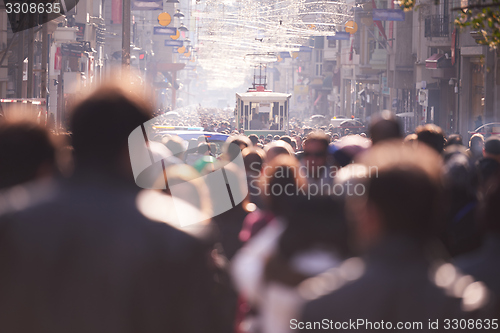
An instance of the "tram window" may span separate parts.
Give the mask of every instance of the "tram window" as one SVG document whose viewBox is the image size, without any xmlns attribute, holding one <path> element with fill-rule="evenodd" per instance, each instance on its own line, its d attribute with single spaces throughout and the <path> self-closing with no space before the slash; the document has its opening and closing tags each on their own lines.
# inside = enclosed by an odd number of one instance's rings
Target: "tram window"
<svg viewBox="0 0 500 333">
<path fill-rule="evenodd" d="M 273 120 L 278 114 L 279 103 L 278 102 L 274 102 L 273 104 L 272 115 Z"/>
<path fill-rule="evenodd" d="M 249 113 L 249 106 L 247 105 L 246 104 L 244 108 L 245 110 L 243 120 L 244 130 L 248 129 Z"/>
<path fill-rule="evenodd" d="M 278 129 L 281 130 L 282 130 L 283 120 L 284 115 L 283 110 L 284 110 L 282 105 L 281 107 L 280 105 L 280 116 L 278 118 Z"/>
</svg>

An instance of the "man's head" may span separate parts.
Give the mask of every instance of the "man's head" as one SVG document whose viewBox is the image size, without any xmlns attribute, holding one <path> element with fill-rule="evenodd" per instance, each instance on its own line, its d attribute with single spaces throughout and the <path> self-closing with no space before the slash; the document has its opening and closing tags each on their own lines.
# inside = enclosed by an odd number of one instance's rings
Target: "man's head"
<svg viewBox="0 0 500 333">
<path fill-rule="evenodd" d="M 208 143 L 200 143 L 198 146 L 197 153 L 201 155 L 210 155 L 211 153 L 211 151 Z"/>
<path fill-rule="evenodd" d="M 243 149 L 252 146 L 252 143 L 248 137 L 243 135 L 231 136 L 233 137 L 228 138 L 223 147 L 223 154 L 225 159 L 229 161 L 234 160 Z"/>
<path fill-rule="evenodd" d="M 385 140 L 402 139 L 403 135 L 402 131 L 401 126 L 398 119 L 389 110 L 385 110 L 378 115 L 374 117 L 370 124 L 369 129 L 369 133 L 373 144 L 376 144 Z"/>
<path fill-rule="evenodd" d="M 463 144 L 462 136 L 459 134 L 451 134 L 446 142 L 445 146 L 448 147 L 453 145 L 457 145 L 462 146 Z"/>
<path fill-rule="evenodd" d="M 294 152 L 292 147 L 287 143 L 285 141 L 279 140 L 277 141 L 273 141 L 266 145 L 264 149 L 266 154 L 266 163 L 270 163 L 274 158 L 282 154 L 291 156 Z"/>
<path fill-rule="evenodd" d="M 421 126 L 417 127 L 416 131 L 417 137 L 418 142 L 422 142 L 432 148 L 440 154 L 443 152 L 445 141 L 445 136 L 443 130 L 439 126 L 432 124 L 428 124 Z"/>
<path fill-rule="evenodd" d="M 291 137 L 287 135 L 284 135 L 280 137 L 280 140 L 282 140 L 286 142 L 291 145 L 292 144 Z"/>
<path fill-rule="evenodd" d="M 175 156 L 182 160 L 184 159 L 184 153 L 185 149 L 183 145 L 183 140 L 177 136 L 173 136 L 169 138 L 167 138 L 165 145 L 172 153 Z"/>
<path fill-rule="evenodd" d="M 128 137 L 133 130 L 151 118 L 153 112 L 144 102 L 119 88 L 110 86 L 111 87 L 102 87 L 80 103 L 74 108 L 71 116 L 70 127 L 72 133 L 76 170 L 84 171 L 103 172 L 109 174 L 115 174 L 128 177 L 131 173 L 128 149 Z"/>
<path fill-rule="evenodd" d="M 302 192 L 296 189 L 305 187 L 306 181 L 299 172 L 300 164 L 294 156 L 282 154 L 270 161 L 264 169 L 261 178 L 261 193 L 267 207 L 275 214 L 282 217 L 290 208 L 291 202 L 302 196 Z"/>
<path fill-rule="evenodd" d="M 55 170 L 55 148 L 53 143 L 49 137 L 49 133 L 43 128 L 34 123 L 26 122 L 17 122 L 11 123 L 6 121 L 0 124 L 0 189 L 6 188 L 46 176 L 50 176 Z"/>
<path fill-rule="evenodd" d="M 259 141 L 259 139 L 256 134 L 252 134 L 248 136 L 254 147 L 255 146 L 256 146 Z"/>
<path fill-rule="evenodd" d="M 471 152 L 473 156 L 482 156 L 483 149 L 484 145 L 484 138 L 482 134 L 476 133 L 471 138 L 469 142 L 469 147 Z"/>
<path fill-rule="evenodd" d="M 356 217 L 358 239 L 363 245 L 376 242 L 388 234 L 400 234 L 419 239 L 424 239 L 433 235 L 438 231 L 439 211 L 442 207 L 442 196 L 440 172 L 442 162 L 439 155 L 431 149 L 423 145 L 413 148 L 402 145 L 398 142 L 388 142 L 372 147 L 359 161 L 369 168 L 371 176 L 365 179 L 366 192 L 364 196 L 351 199 L 350 209 Z"/>
<path fill-rule="evenodd" d="M 315 169 L 322 166 L 326 166 L 327 160 L 327 154 L 329 143 L 328 137 L 322 132 L 312 132 L 303 143 L 304 152 L 302 161 L 311 172 L 310 174 L 319 177 L 319 173 Z"/>
<path fill-rule="evenodd" d="M 251 177 L 256 178 L 260 176 L 260 172 L 266 158 L 266 154 L 263 149 L 258 148 L 254 147 L 249 148 L 251 147 L 243 149 L 242 154 L 246 172 L 247 176 Z"/>
<path fill-rule="evenodd" d="M 485 140 L 483 151 L 483 156 L 486 158 L 490 158 L 496 160 L 499 164 L 500 162 L 500 136 L 494 136 L 489 137 L 486 141 Z"/>
</svg>

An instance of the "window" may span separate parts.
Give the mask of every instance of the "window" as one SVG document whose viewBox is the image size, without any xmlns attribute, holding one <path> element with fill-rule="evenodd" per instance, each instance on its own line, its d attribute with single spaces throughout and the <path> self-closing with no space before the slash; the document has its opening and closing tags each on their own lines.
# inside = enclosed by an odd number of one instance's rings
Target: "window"
<svg viewBox="0 0 500 333">
<path fill-rule="evenodd" d="M 315 50 L 315 75 L 318 76 L 322 76 L 323 66 L 323 50 Z"/>
<path fill-rule="evenodd" d="M 316 63 L 322 63 L 323 61 L 323 50 L 315 50 L 315 57 Z"/>
</svg>

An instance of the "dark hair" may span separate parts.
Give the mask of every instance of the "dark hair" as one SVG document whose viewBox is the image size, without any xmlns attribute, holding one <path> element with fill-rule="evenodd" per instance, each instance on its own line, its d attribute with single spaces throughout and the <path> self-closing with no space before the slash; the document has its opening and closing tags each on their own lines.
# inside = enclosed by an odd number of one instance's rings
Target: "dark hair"
<svg viewBox="0 0 500 333">
<path fill-rule="evenodd" d="M 303 142 L 302 145 L 305 149 L 305 147 L 309 141 L 310 142 L 316 141 L 322 143 L 326 152 L 329 146 L 329 139 L 327 135 L 323 132 L 317 131 L 313 131 L 315 132 L 311 132 Z"/>
<path fill-rule="evenodd" d="M 248 136 L 250 140 L 254 146 L 259 142 L 259 136 L 258 138 L 256 134 L 252 134 Z"/>
<path fill-rule="evenodd" d="M 443 131 L 439 126 L 432 124 L 425 124 L 427 125 L 417 127 L 416 132 L 417 136 L 417 140 L 426 144 L 433 149 L 439 153 L 443 152 L 445 141 L 445 137 Z"/>
<path fill-rule="evenodd" d="M 343 256 L 347 254 L 348 250 L 347 226 L 341 204 L 332 196 L 315 196 L 310 198 L 304 197 L 297 197 L 295 205 L 291 206 L 284 216 L 289 224 L 287 228 L 280 238 L 279 247 L 281 254 L 286 258 L 291 258 L 296 252 L 320 245 L 328 247 Z"/>
<path fill-rule="evenodd" d="M 463 145 L 463 143 L 462 136 L 459 134 L 451 134 L 446 142 L 445 146 L 447 147 L 453 145 Z"/>
<path fill-rule="evenodd" d="M 264 268 L 264 276 L 267 281 L 275 281 L 288 286 L 296 286 L 310 276 L 295 269 L 290 261 L 295 254 L 312 249 L 320 248 L 324 251 L 329 251 L 343 258 L 347 258 L 349 254 L 348 247 L 349 234 L 341 205 L 335 201 L 333 197 L 327 196 L 316 196 L 311 198 L 301 197 L 295 198 L 294 204 L 290 208 L 285 216 L 288 224 L 285 230 L 281 235 L 278 242 L 278 250 L 269 259 Z"/>
<path fill-rule="evenodd" d="M 488 138 L 484 143 L 484 148 L 485 152 L 486 152 L 493 155 L 500 155 L 500 136 L 493 135 Z"/>
<path fill-rule="evenodd" d="M 498 208 L 498 205 L 500 201 L 500 173 L 497 172 L 496 176 L 492 182 L 493 184 L 488 190 L 483 201 L 480 206 L 479 220 L 483 228 L 488 232 L 500 233 L 500 212 Z"/>
<path fill-rule="evenodd" d="M 260 176 L 260 173 L 256 170 L 261 170 L 265 159 L 266 154 L 265 154 L 264 150 L 260 148 L 253 147 L 251 148 L 247 148 L 243 149 L 242 154 L 245 167 L 248 176 Z"/>
<path fill-rule="evenodd" d="M 123 148 L 127 147 L 128 137 L 133 130 L 151 118 L 153 112 L 142 102 L 134 99 L 118 87 L 102 87 L 77 105 L 73 110 L 70 123 L 75 159 L 76 168 L 82 165 L 91 165 L 100 169 L 116 169 Z"/>
<path fill-rule="evenodd" d="M 6 122 L 0 124 L 0 188 L 6 188 L 36 179 L 41 167 L 46 164 L 51 167 L 55 167 L 55 148 L 46 129 L 34 123 L 28 122 L 20 122 L 12 123 Z"/>
<path fill-rule="evenodd" d="M 292 140 L 291 140 L 290 136 L 284 135 L 285 136 L 281 136 L 280 139 L 281 140 L 286 142 L 291 145 L 292 144 Z"/>
<path fill-rule="evenodd" d="M 443 192 L 441 176 L 442 160 L 437 153 L 425 145 L 421 145 L 414 148 L 402 145 L 400 141 L 387 141 L 371 148 L 366 154 L 361 157 L 361 162 L 370 168 L 376 168 L 377 173 L 375 177 L 367 178 L 367 201 L 379 210 L 384 230 L 389 233 L 393 232 L 406 234 L 411 236 L 424 238 L 436 234 L 441 228 L 440 221 L 444 220 L 440 216 L 443 206 Z"/>
<path fill-rule="evenodd" d="M 401 139 L 403 136 L 399 120 L 391 112 L 386 110 L 382 112 L 379 116 L 374 118 L 369 127 L 369 133 L 373 144 L 376 144 L 382 141 L 386 140 L 397 139 Z"/>
<path fill-rule="evenodd" d="M 397 168 L 383 172 L 379 172 L 378 177 L 371 178 L 368 189 L 368 200 L 374 204 L 380 211 L 382 215 L 386 231 L 402 233 L 418 236 L 427 236 L 436 233 L 437 221 L 437 212 L 441 205 L 441 190 L 437 183 L 431 180 L 423 171 L 416 168 Z"/>
<path fill-rule="evenodd" d="M 227 139 L 227 140 L 224 145 L 224 152 L 226 156 L 225 156 L 227 160 L 232 161 L 241 153 L 241 150 L 247 147 L 251 146 L 251 142 L 248 137 L 247 137 L 243 135 L 236 135 L 238 136 L 233 136 Z"/>
<path fill-rule="evenodd" d="M 299 171 L 300 165 L 296 158 L 291 156 L 288 154 L 281 154 L 272 159 L 266 167 L 262 178 L 262 193 L 269 209 L 277 216 L 281 216 L 289 212 L 290 202 L 303 194 L 297 189 L 305 185 L 306 181 L 300 173 Z M 280 195 L 274 195 L 274 189 L 281 189 Z M 284 189 L 287 189 L 288 193 L 284 193 Z M 292 195 L 287 195 L 289 193 Z"/>
<path fill-rule="evenodd" d="M 210 147 L 209 146 L 207 143 L 200 143 L 198 146 L 197 153 L 200 154 L 204 154 L 208 152 L 209 152 Z"/>
<path fill-rule="evenodd" d="M 172 136 L 174 137 L 169 138 L 165 145 L 172 153 L 173 155 L 177 157 L 181 157 L 185 150 L 182 144 L 182 139 L 176 136 Z"/>
<path fill-rule="evenodd" d="M 469 147 L 472 151 L 479 143 L 481 146 L 481 150 L 484 143 L 484 136 L 481 134 L 477 133 L 471 136 L 469 143 Z"/>
</svg>

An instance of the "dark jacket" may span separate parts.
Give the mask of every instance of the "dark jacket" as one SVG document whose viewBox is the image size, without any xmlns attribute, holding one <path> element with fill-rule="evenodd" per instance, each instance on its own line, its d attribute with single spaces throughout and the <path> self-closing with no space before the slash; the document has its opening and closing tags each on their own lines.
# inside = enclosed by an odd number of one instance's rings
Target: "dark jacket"
<svg viewBox="0 0 500 333">
<path fill-rule="evenodd" d="M 500 234 L 491 233 L 487 235 L 480 249 L 472 253 L 457 257 L 455 263 L 464 273 L 472 275 L 477 280 L 484 282 L 488 287 L 496 296 L 497 303 L 500 298 Z M 500 305 L 498 305 L 500 310 Z"/>
<path fill-rule="evenodd" d="M 424 251 L 411 238 L 399 237 L 388 237 L 364 258 L 364 272 L 358 279 L 346 284 L 338 290 L 307 303 L 304 309 L 301 321 L 306 322 L 321 322 L 324 318 L 336 322 L 345 322 L 361 320 L 372 323 L 384 321 L 392 323 L 394 330 L 398 322 L 421 322 L 423 327 L 409 331 L 422 332 L 431 331 L 428 326 L 429 321 L 439 320 L 439 331 L 444 329 L 444 319 L 455 319 L 466 318 L 467 314 L 461 311 L 461 299 L 446 296 L 445 291 L 431 281 L 430 276 L 431 263 L 427 260 Z M 357 329 L 363 331 L 381 331 L 369 326 L 361 326 Z M 319 332 L 324 330 L 310 330 L 304 329 L 303 332 Z M 348 331 L 348 329 L 334 331 Z"/>
<path fill-rule="evenodd" d="M 212 323 L 217 320 L 211 293 L 212 287 L 205 246 L 198 239 L 165 223 L 149 220 L 136 207 L 137 188 L 124 186 L 105 179 L 80 179 L 62 185 L 43 198 L 27 198 L 33 202 L 22 210 L 5 209 L 0 219 L 0 332 L 89 333 L 217 332 Z"/>
</svg>

